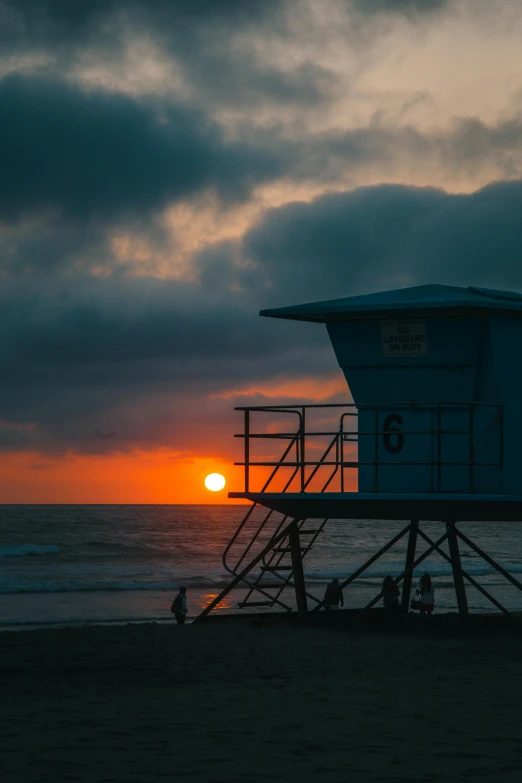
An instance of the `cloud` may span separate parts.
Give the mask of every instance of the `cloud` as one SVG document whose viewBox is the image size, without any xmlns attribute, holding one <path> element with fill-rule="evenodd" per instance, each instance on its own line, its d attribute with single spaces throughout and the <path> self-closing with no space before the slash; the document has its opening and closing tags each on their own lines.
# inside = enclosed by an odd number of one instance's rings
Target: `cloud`
<svg viewBox="0 0 522 783">
<path fill-rule="evenodd" d="M 257 312 L 262 308 L 425 283 L 436 283 L 522 289 L 522 229 L 522 181 L 497 183 L 470 194 L 450 194 L 436 189 L 399 186 L 379 186 L 323 196 L 309 203 L 294 203 L 271 211 L 239 241 L 221 244 L 194 257 L 195 282 L 114 275 L 103 278 L 72 273 L 68 278 L 48 278 L 44 297 L 38 279 L 9 277 L 0 292 L 0 359 L 4 381 L 0 394 L 0 418 L 4 423 L 4 441 L 12 447 L 103 452 L 129 449 L 139 445 L 167 446 L 179 450 L 204 449 L 208 432 L 216 444 L 227 427 L 233 428 L 233 396 L 248 393 L 250 401 L 272 385 L 286 398 L 293 387 L 297 396 L 322 376 L 332 377 L 337 367 L 324 329 L 315 325 L 259 319 Z M 94 432 L 116 434 L 110 438 L 97 437 Z"/>
<path fill-rule="evenodd" d="M 96 266 L 111 265 L 110 237 L 118 229 L 124 234 L 127 226 L 145 225 L 147 234 L 159 229 L 153 222 L 160 211 L 173 204 L 193 201 L 208 192 L 216 194 L 221 205 L 245 203 L 265 183 L 292 181 L 342 189 L 342 182 L 355 186 L 376 178 L 398 179 L 402 170 L 409 168 L 411 184 L 424 184 L 431 179 L 440 186 L 449 176 L 476 187 L 493 176 L 514 177 L 522 175 L 522 122 L 517 117 L 488 126 L 476 119 L 456 120 L 448 131 L 421 132 L 410 125 L 401 127 L 375 122 L 363 128 L 294 137 L 283 128 L 260 130 L 244 127 L 242 138 L 228 139 L 223 129 L 201 112 L 168 101 L 161 104 L 98 91 L 85 91 L 59 82 L 16 76 L 0 80 L 0 120 L 3 130 L 0 146 L 0 221 L 17 224 L 24 217 L 29 229 L 2 236 L 2 267 L 53 268 L 77 262 Z M 159 232 L 153 243 L 159 246 L 168 239 Z"/>
<path fill-rule="evenodd" d="M 411 15 L 412 14 L 425 14 L 436 11 L 448 6 L 454 0 L 352 0 L 351 5 L 362 14 L 369 14 L 382 13 Z"/>
<path fill-rule="evenodd" d="M 2 0 L 0 7 L 2 9 L 6 43 L 16 40 L 27 46 L 71 42 L 79 43 L 111 27 L 111 22 L 140 24 L 158 33 L 168 32 L 170 39 L 187 46 L 209 29 L 216 38 L 225 33 L 249 30 L 253 28 L 282 28 L 289 17 L 308 15 L 310 8 L 308 0 L 229 0 L 175 0 L 156 0 L 152 3 L 141 0 L 75 0 L 74 4 L 62 0 Z M 451 4 L 455 0 L 339 0 L 339 2 L 324 4 L 323 13 L 337 7 L 347 11 L 356 10 L 362 14 L 393 13 L 408 15 L 412 13 L 429 13 Z"/>
<path fill-rule="evenodd" d="M 3 14 L 5 42 L 14 41 L 24 46 L 73 42 L 77 44 L 95 34 L 102 34 L 112 21 L 121 25 L 130 19 L 158 30 L 169 29 L 169 34 L 182 40 L 195 34 L 203 27 L 227 26 L 240 27 L 258 23 L 279 4 L 279 0 L 264 0 L 263 4 L 254 0 L 199 0 L 155 0 L 154 4 L 141 0 L 76 0 L 72 3 L 62 0 L 2 0 L 0 7 Z"/>
<path fill-rule="evenodd" d="M 167 104 L 160 108 L 137 102 L 127 97 L 80 91 L 62 84 L 10 76 L 0 82 L 0 122 L 2 129 L 0 148 L 0 167 L 2 171 L 0 190 L 0 216 L 13 221 L 26 211 L 55 207 L 70 218 L 110 219 L 122 213 L 150 210 L 208 189 L 214 189 L 226 199 L 242 198 L 255 183 L 274 176 L 282 170 L 278 154 L 244 143 L 227 144 L 220 129 L 199 112 Z"/>
<path fill-rule="evenodd" d="M 0 79 L 0 359 L 4 381 L 0 394 L 0 443 L 4 449 L 108 453 L 151 447 L 190 453 L 220 448 L 233 428 L 232 405 L 239 400 L 274 402 L 288 395 L 338 393 L 335 359 L 322 327 L 259 319 L 261 308 L 429 282 L 521 289 L 522 137 L 518 67 L 520 8 L 508 1 L 487 11 L 487 4 L 436 0 L 327 0 L 323 3 L 258 0 L 102 1 L 0 0 L 2 47 Z"/>
<path fill-rule="evenodd" d="M 256 308 L 245 308 L 241 295 L 204 289 L 198 283 L 129 277 L 92 278 L 75 275 L 64 281 L 47 280 L 44 297 L 37 280 L 7 281 L 0 294 L 0 361 L 5 382 L 0 390 L 0 418 L 5 422 L 4 443 L 54 451 L 73 450 L 100 452 L 126 449 L 145 444 L 184 447 L 191 452 L 205 442 L 206 433 L 219 430 L 231 406 L 229 400 L 208 403 L 209 396 L 234 388 L 242 388 L 275 373 L 291 375 L 310 363 L 310 356 L 316 354 L 315 373 L 335 370 L 335 363 L 327 350 L 326 335 L 316 331 L 306 346 L 296 346 L 292 328 L 281 336 L 275 323 L 261 330 Z"/>
<path fill-rule="evenodd" d="M 282 72 L 268 62 L 260 62 L 241 42 L 235 45 L 235 38 L 287 32 L 285 18 L 286 4 L 280 0 L 189 0 L 155 0 L 154 4 L 141 0 L 77 0 L 73 3 L 65 3 L 60 0 L 4 0 L 0 5 L 0 15 L 3 9 L 3 53 L 11 55 L 5 67 L 9 70 L 32 70 L 32 59 L 38 61 L 42 56 L 46 72 L 62 75 L 65 70 L 69 79 L 96 83 L 111 89 L 117 83 L 127 82 L 126 90 L 133 93 L 143 83 L 151 83 L 142 72 L 144 64 L 161 73 L 183 92 L 207 101 L 240 105 L 269 99 L 276 102 L 303 101 L 320 96 L 319 80 L 324 71 L 310 63 Z M 161 92 L 172 92 L 172 84 L 160 88 Z M 132 72 L 128 79 L 125 72 L 130 61 Z"/>
<path fill-rule="evenodd" d="M 405 123 L 398 117 L 389 117 L 376 115 L 366 126 L 349 129 L 327 131 L 292 139 L 282 131 L 282 137 L 291 153 L 288 157 L 288 172 L 296 180 L 321 182 L 327 186 L 343 182 L 354 187 L 385 182 L 402 182 L 409 185 L 432 185 L 457 190 L 474 190 L 496 179 L 519 178 L 522 174 L 522 118 L 515 116 L 489 124 L 472 117 L 455 117 L 447 128 L 431 128 L 422 130 L 409 123 Z"/>
<path fill-rule="evenodd" d="M 268 307 L 331 298 L 369 291 L 432 282 L 448 284 L 522 288 L 522 231 L 519 220 L 522 208 L 522 181 L 493 184 L 471 194 L 451 194 L 432 188 L 413 188 L 395 185 L 384 185 L 320 197 L 310 203 L 295 203 L 268 212 L 260 223 L 246 234 L 243 240 L 243 254 L 254 266 L 259 286 L 264 281 L 264 290 L 271 293 Z"/>
<path fill-rule="evenodd" d="M 30 71 L 39 68 L 80 82 L 133 93 L 148 89 L 164 94 L 177 94 L 196 102 L 205 101 L 208 110 L 217 115 L 245 115 L 249 110 L 261 117 L 266 113 L 288 115 L 291 108 L 325 107 L 347 91 L 342 56 L 328 57 L 343 43 L 347 50 L 367 50 L 382 33 L 370 23 L 375 14 L 405 15 L 412 21 L 425 11 L 444 6 L 443 0 L 365 0 L 325 0 L 318 16 L 315 4 L 305 0 L 176 0 L 156 0 L 153 4 L 140 0 L 121 0 L 65 3 L 60 0 L 4 0 L 0 5 L 3 10 L 3 49 L 5 70 Z"/>
<path fill-rule="evenodd" d="M 40 74 L 6 78 L 0 83 L 0 117 L 6 138 L 0 149 L 0 163 L 6 173 L 0 193 L 0 215 L 12 221 L 24 210 L 55 206 L 73 217 L 107 222 L 127 215 L 152 214 L 172 202 L 190 199 L 212 189 L 224 199 L 248 199 L 257 186 L 275 181 L 310 182 L 340 189 L 387 181 L 471 191 L 496 178 L 522 176 L 522 127 L 515 98 L 518 83 L 516 74 L 494 79 L 494 97 L 488 92 L 482 104 L 469 98 L 460 119 L 454 112 L 474 93 L 458 71 L 449 85 L 446 72 L 439 69 L 440 52 L 454 47 L 450 26 L 423 11 L 459 7 L 461 25 L 470 24 L 471 41 L 462 40 L 463 56 L 470 57 L 481 47 L 480 26 L 466 3 L 376 1 L 326 3 L 319 21 L 313 14 L 313 4 L 302 2 L 300 16 L 291 13 L 292 4 L 281 2 L 120 2 L 68 3 L 31 1 L 7 4 L 13 28 L 8 38 L 16 42 L 23 62 L 30 62 L 30 51 L 54 53 L 67 44 L 67 56 Z M 356 7 L 369 18 L 384 10 L 395 14 L 416 10 L 423 19 L 422 37 L 430 51 L 430 63 L 423 59 L 414 22 L 367 23 L 371 40 L 355 35 L 349 11 Z M 483 59 L 489 66 L 500 52 L 493 43 Z M 400 43 L 401 57 L 389 59 L 395 41 Z M 440 95 L 454 97 L 441 109 Z M 507 53 L 516 62 L 511 37 Z M 494 28 L 497 45 L 503 29 Z"/>
</svg>

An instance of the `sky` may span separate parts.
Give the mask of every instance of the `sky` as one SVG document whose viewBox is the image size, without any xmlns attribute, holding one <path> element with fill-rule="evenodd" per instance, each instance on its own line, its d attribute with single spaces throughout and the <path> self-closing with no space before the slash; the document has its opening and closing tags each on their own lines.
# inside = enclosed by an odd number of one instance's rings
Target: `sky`
<svg viewBox="0 0 522 783">
<path fill-rule="evenodd" d="M 350 398 L 323 326 L 259 318 L 260 309 L 428 283 L 522 289 L 522 4 L 517 0 L 223 0 L 9 0 L 0 2 L 0 458 L 0 503 L 225 503 L 227 490 L 241 490 L 240 442 L 232 437 L 243 426 L 236 405 L 343 402 Z M 210 495 L 202 481 L 209 472 L 222 472 L 228 482 L 226 490 Z"/>
</svg>

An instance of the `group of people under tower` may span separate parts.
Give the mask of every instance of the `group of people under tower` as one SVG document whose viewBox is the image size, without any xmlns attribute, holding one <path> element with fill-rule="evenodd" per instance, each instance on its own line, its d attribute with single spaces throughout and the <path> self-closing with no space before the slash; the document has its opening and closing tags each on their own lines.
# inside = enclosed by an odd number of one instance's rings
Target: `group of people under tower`
<svg viewBox="0 0 522 783">
<path fill-rule="evenodd" d="M 420 578 L 418 586 L 410 605 L 411 610 L 417 610 L 422 614 L 426 614 L 431 615 L 434 609 L 434 588 L 430 575 L 427 573 Z M 396 613 L 400 611 L 400 590 L 392 576 L 388 575 L 384 579 L 382 584 L 381 591 L 384 606 L 386 611 L 391 614 Z M 323 602 L 326 608 L 333 609 L 343 607 L 344 603 L 343 590 L 338 579 L 333 579 L 331 583 L 327 586 Z"/>
</svg>

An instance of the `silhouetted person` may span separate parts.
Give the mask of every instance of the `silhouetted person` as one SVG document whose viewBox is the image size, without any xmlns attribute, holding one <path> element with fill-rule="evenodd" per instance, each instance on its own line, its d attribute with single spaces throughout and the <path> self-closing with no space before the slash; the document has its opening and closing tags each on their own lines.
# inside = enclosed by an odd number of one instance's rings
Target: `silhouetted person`
<svg viewBox="0 0 522 783">
<path fill-rule="evenodd" d="M 383 581 L 381 590 L 383 595 L 383 603 L 387 613 L 398 613 L 400 606 L 399 601 L 400 589 L 395 583 L 391 575 L 387 575 Z"/>
<path fill-rule="evenodd" d="M 344 606 L 343 592 L 338 580 L 336 577 L 327 587 L 325 592 L 324 603 L 327 608 L 333 608 L 337 609 Z"/>
<path fill-rule="evenodd" d="M 175 616 L 177 624 L 185 624 L 186 616 L 188 611 L 186 593 L 186 587 L 180 587 L 179 592 L 172 604 L 171 609 Z"/>
<path fill-rule="evenodd" d="M 419 610 L 421 614 L 426 614 L 431 615 L 434 608 L 434 590 L 430 575 L 426 572 L 420 579 L 418 588 L 420 605 Z"/>
</svg>

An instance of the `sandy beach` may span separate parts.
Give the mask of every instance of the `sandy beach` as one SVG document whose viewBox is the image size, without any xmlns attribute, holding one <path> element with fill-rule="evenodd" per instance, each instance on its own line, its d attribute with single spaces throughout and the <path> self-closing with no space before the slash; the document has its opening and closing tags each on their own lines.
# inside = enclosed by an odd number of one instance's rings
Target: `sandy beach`
<svg viewBox="0 0 522 783">
<path fill-rule="evenodd" d="M 0 634 L 2 697 L 0 708 L 0 745 L 3 783 L 97 781 L 138 781 L 146 783 L 172 779 L 196 783 L 229 783 L 233 781 L 295 781 L 337 783 L 348 781 L 519 781 L 522 762 L 522 725 L 519 633 L 504 633 L 507 624 L 496 623 L 465 635 L 452 627 L 415 621 L 364 629 L 343 620 L 304 626 L 295 618 L 290 622 L 244 618 L 214 618 L 208 622 L 184 626 L 142 625 L 41 630 Z"/>
</svg>

